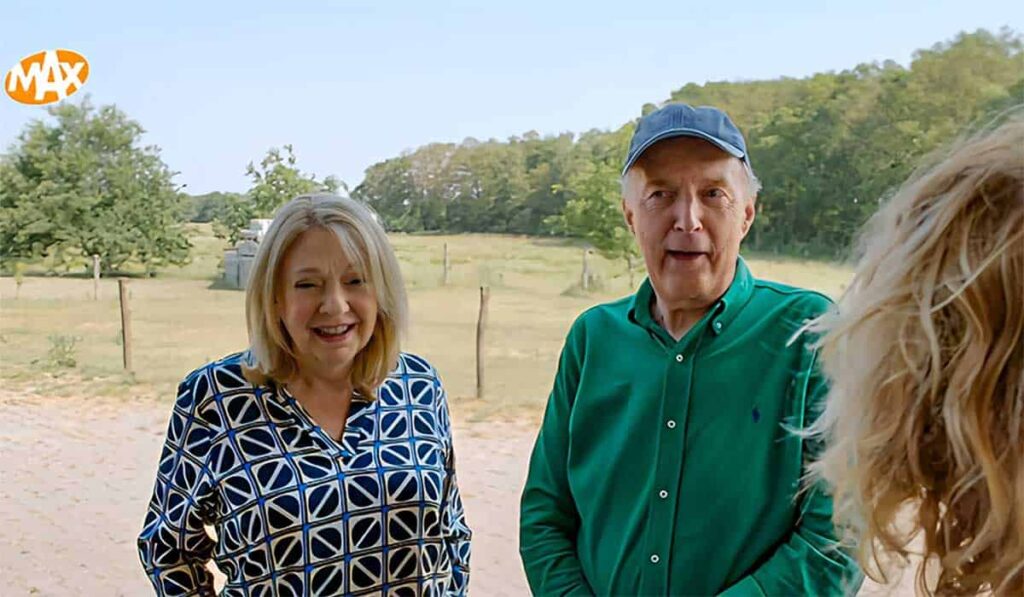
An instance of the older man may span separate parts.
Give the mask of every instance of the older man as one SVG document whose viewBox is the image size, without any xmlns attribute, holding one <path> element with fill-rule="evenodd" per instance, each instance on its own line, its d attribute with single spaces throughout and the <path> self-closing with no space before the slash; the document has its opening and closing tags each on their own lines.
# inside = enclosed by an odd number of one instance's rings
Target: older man
<svg viewBox="0 0 1024 597">
<path fill-rule="evenodd" d="M 862 578 L 852 560 L 836 548 L 829 497 L 816 488 L 800 488 L 810 446 L 788 429 L 808 425 L 824 386 L 815 369 L 815 354 L 802 335 L 793 340 L 803 323 L 826 310 L 830 300 L 818 293 L 755 279 L 739 254 L 740 244 L 754 222 L 757 187 L 741 133 L 722 111 L 672 103 L 640 119 L 623 168 L 623 213 L 643 255 L 649 276 L 634 296 L 589 309 L 575 321 L 566 340 L 522 497 L 520 551 L 531 588 L 536 594 L 579 595 L 829 595 L 855 591 Z"/>
</svg>

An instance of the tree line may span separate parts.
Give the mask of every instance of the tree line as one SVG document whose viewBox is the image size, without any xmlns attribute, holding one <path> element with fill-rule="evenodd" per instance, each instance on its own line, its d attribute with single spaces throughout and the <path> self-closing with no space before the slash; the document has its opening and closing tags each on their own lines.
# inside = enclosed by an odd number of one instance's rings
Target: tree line
<svg viewBox="0 0 1024 597">
<path fill-rule="evenodd" d="M 985 119 L 1024 100 L 1024 57 L 1021 35 L 1008 29 L 996 33 L 980 30 L 917 52 L 906 68 L 892 61 L 862 64 L 842 72 L 764 81 L 686 84 L 666 100 L 724 109 L 745 133 L 753 167 L 763 184 L 756 221 L 748 242 L 755 250 L 827 257 L 839 257 L 876 206 L 908 176 L 924 156 Z M 373 165 L 352 194 L 375 208 L 393 229 L 405 231 L 482 232 L 571 235 L 583 238 L 606 253 L 628 258 L 633 245 L 620 215 L 619 173 L 635 120 L 613 130 L 540 137 L 535 131 L 503 141 L 467 139 L 461 143 L 432 144 Z M 658 108 L 647 103 L 641 115 Z"/>
<path fill-rule="evenodd" d="M 752 164 L 763 185 L 748 245 L 755 250 L 831 258 L 841 256 L 864 221 L 929 152 L 1024 100 L 1024 41 L 1019 33 L 1006 29 L 996 33 L 979 30 L 916 52 L 907 67 L 888 61 L 800 78 L 684 85 L 665 99 L 724 109 L 746 134 Z M 330 176 L 320 179 L 299 169 L 293 147 L 271 148 L 259 162 L 246 165 L 251 184 L 247 192 L 188 196 L 173 181 L 175 173 L 162 161 L 158 148 L 141 144 L 142 127 L 114 106 L 93 107 L 87 98 L 79 103 L 65 102 L 48 109 L 52 120 L 30 122 L 0 160 L 0 259 L 7 270 L 16 261 L 47 259 L 53 268 L 69 270 L 90 263 L 89 256 L 97 253 L 108 272 L 134 262 L 152 273 L 158 266 L 187 263 L 189 248 L 183 221 L 212 222 L 217 235 L 233 241 L 250 218 L 267 217 L 293 195 L 321 190 L 349 191 L 342 181 Z M 408 232 L 486 232 L 579 237 L 610 257 L 633 263 L 636 253 L 620 212 L 619 170 L 636 120 L 614 129 L 542 136 L 533 131 L 501 141 L 468 139 L 458 143 L 433 143 L 372 165 L 350 195 L 373 207 L 389 230 Z M 642 106 L 640 116 L 658 107 L 653 103 Z"/>
</svg>

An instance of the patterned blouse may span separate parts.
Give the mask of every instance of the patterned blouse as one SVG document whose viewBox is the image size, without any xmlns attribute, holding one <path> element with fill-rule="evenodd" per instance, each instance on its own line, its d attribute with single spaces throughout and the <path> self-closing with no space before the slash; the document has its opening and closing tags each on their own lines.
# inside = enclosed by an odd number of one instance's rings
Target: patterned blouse
<svg viewBox="0 0 1024 597">
<path fill-rule="evenodd" d="M 381 594 L 396 595 L 463 595 L 468 584 L 471 531 L 467 528 L 455 475 L 451 431 L 445 393 L 434 369 L 423 359 L 403 352 L 398 366 L 381 386 L 373 402 L 354 397 L 340 443 L 315 424 L 299 403 L 281 386 L 254 386 L 244 379 L 241 368 L 243 352 L 194 370 L 179 387 L 152 497 L 138 544 L 142 563 L 158 595 L 214 595 L 212 577 L 205 565 L 211 558 L 228 577 L 222 596 Z M 215 527 L 216 539 L 207 534 L 204 524 Z"/>
</svg>

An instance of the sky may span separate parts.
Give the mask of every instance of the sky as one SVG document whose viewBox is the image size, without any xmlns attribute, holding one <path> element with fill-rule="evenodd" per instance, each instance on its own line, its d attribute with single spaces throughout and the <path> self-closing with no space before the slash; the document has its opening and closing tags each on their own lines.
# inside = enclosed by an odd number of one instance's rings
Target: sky
<svg viewBox="0 0 1024 597">
<path fill-rule="evenodd" d="M 615 128 L 638 116 L 644 102 L 659 103 L 688 82 L 799 77 L 889 59 L 908 65 L 915 51 L 979 28 L 1024 30 L 1024 3 L 999 0 L 893 2 L 889 0 L 778 2 L 735 0 L 726 3 L 651 0 L 646 2 L 523 0 L 512 2 L 276 1 L 77 2 L 4 0 L 0 5 L 0 76 L 24 57 L 46 49 L 67 48 L 86 56 L 91 73 L 79 95 L 89 93 L 93 105 L 115 104 L 145 128 L 144 143 L 156 145 L 186 192 L 243 191 L 249 187 L 244 166 L 261 158 L 270 147 L 292 144 L 303 172 L 339 176 L 354 188 L 370 165 L 428 143 L 509 137 L 533 130 L 543 135 Z M 43 107 L 19 105 L 0 93 L 0 151 L 6 151 L 30 121 L 48 117 Z"/>
</svg>

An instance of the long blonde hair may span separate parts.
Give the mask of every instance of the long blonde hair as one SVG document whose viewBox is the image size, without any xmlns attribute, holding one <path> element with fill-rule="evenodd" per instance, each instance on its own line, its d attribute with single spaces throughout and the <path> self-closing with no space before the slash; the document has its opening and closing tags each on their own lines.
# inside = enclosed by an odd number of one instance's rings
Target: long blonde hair
<svg viewBox="0 0 1024 597">
<path fill-rule="evenodd" d="M 275 301 L 279 295 L 280 264 L 289 248 L 301 234 L 313 227 L 322 227 L 335 233 L 348 259 L 353 262 L 376 294 L 378 315 L 370 341 L 355 357 L 351 374 L 353 387 L 367 399 L 373 399 L 377 388 L 397 365 L 401 338 L 406 329 L 408 317 L 407 299 L 398 261 L 384 231 L 369 208 L 351 199 L 329 194 L 299 195 L 279 209 L 257 251 L 246 293 L 246 314 L 250 346 L 244 374 L 253 384 L 284 383 L 297 372 L 297 362 L 290 338 L 275 309 Z"/>
<path fill-rule="evenodd" d="M 925 562 L 938 562 L 934 587 L 923 564 L 917 574 L 917 588 L 928 594 L 1010 593 L 1024 587 L 1024 226 L 1024 120 L 1017 114 L 998 127 L 957 143 L 938 163 L 918 171 L 872 219 L 863 237 L 860 260 L 852 283 L 839 302 L 837 311 L 810 326 L 825 335 L 821 341 L 823 368 L 832 385 L 824 412 L 811 430 L 826 440 L 827 448 L 811 471 L 833 487 L 836 523 L 858 550 L 861 565 L 872 579 L 888 583 L 891 573 L 906 566 L 914 538 L 923 539 Z"/>
</svg>

